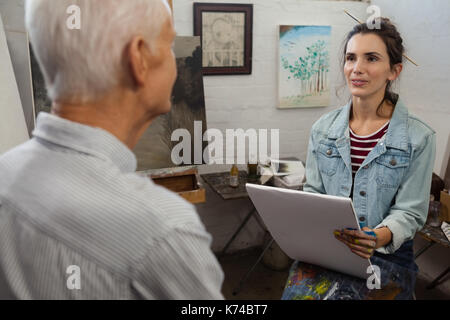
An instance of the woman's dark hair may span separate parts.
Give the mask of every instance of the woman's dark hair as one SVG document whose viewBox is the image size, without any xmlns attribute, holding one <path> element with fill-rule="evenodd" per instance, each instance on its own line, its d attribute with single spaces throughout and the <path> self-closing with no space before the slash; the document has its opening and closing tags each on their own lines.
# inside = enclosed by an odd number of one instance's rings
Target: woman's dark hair
<svg viewBox="0 0 450 320">
<path fill-rule="evenodd" d="M 380 28 L 376 28 L 377 26 L 373 25 L 371 30 L 367 24 L 367 23 L 356 25 L 348 34 L 344 42 L 343 55 L 343 67 L 345 64 L 345 59 L 347 52 L 348 43 L 353 36 L 357 34 L 367 34 L 372 33 L 378 35 L 384 42 L 387 48 L 391 70 L 393 69 L 394 65 L 403 62 L 403 54 L 405 50 L 403 44 L 403 40 L 395 25 L 387 18 L 380 18 Z M 392 82 L 388 81 L 383 99 L 378 107 L 377 112 L 378 112 L 384 101 L 388 101 L 395 106 L 399 96 L 391 91 Z"/>
</svg>

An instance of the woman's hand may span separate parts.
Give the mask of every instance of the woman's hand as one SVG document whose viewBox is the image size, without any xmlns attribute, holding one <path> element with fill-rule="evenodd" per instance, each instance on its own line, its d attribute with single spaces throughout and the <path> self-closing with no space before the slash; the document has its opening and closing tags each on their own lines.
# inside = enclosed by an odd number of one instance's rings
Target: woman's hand
<svg viewBox="0 0 450 320">
<path fill-rule="evenodd" d="M 334 232 L 336 238 L 348 246 L 352 252 L 361 257 L 365 259 L 372 257 L 377 247 L 377 237 L 368 235 L 364 231 L 375 231 L 365 227 L 362 231 L 350 229 L 338 230 Z"/>
<path fill-rule="evenodd" d="M 345 244 L 350 248 L 352 252 L 363 258 L 368 259 L 374 255 L 375 249 L 388 245 L 392 240 L 392 233 L 388 227 L 384 227 L 376 229 L 372 229 L 365 227 L 361 231 L 352 229 L 336 230 L 334 233 L 337 239 L 341 241 Z M 362 231 L 370 231 L 374 232 L 377 236 L 370 236 Z"/>
</svg>

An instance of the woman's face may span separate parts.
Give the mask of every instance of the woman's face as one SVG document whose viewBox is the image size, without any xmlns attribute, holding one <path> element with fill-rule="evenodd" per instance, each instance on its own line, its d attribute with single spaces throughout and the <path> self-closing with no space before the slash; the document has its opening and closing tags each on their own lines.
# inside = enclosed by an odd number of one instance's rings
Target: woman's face
<svg viewBox="0 0 450 320">
<path fill-rule="evenodd" d="M 397 78 L 401 71 L 401 64 L 397 65 L 391 70 L 389 57 L 386 46 L 382 39 L 378 35 L 371 33 L 366 34 L 356 34 L 350 39 L 347 45 L 347 52 L 345 58 L 344 72 L 349 90 L 354 97 L 365 98 L 369 98 L 375 96 L 379 96 L 383 97 L 388 80 L 392 81 Z"/>
</svg>

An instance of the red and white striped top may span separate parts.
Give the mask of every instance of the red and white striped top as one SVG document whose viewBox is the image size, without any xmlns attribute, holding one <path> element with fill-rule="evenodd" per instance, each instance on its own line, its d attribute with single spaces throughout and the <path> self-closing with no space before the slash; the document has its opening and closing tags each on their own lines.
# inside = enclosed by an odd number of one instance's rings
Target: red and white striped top
<svg viewBox="0 0 450 320">
<path fill-rule="evenodd" d="M 367 156 L 377 144 L 381 140 L 388 130 L 390 120 L 384 126 L 374 133 L 367 136 L 363 136 L 357 135 L 350 129 L 351 147 L 351 160 L 353 179 L 356 173 L 361 166 Z"/>
</svg>

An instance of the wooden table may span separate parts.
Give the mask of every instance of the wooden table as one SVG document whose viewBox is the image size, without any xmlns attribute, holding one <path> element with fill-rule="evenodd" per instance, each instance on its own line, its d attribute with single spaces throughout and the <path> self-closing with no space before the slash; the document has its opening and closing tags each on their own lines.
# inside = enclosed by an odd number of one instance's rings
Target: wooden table
<svg viewBox="0 0 450 320">
<path fill-rule="evenodd" d="M 206 183 L 225 200 L 236 199 L 248 197 L 248 194 L 245 186 L 246 182 L 259 184 L 259 181 L 249 181 L 248 178 L 247 172 L 243 171 L 239 171 L 239 186 L 235 188 L 229 185 L 229 181 L 230 173 L 226 172 L 207 174 L 200 175 Z"/>
<path fill-rule="evenodd" d="M 226 172 L 207 174 L 201 175 L 202 179 L 217 193 L 225 200 L 245 198 L 249 197 L 245 186 L 247 182 L 256 183 L 260 183 L 257 181 L 249 181 L 248 178 L 247 172 L 243 171 L 239 171 L 239 186 L 235 188 L 230 186 L 229 185 L 229 179 L 230 173 Z M 225 246 L 220 255 L 223 256 L 231 244 L 237 236 L 245 226 L 251 217 L 257 212 L 252 202 L 252 207 L 240 225 Z M 256 215 L 255 214 L 255 218 L 258 219 Z"/>
<path fill-rule="evenodd" d="M 429 243 L 419 250 L 415 255 L 415 259 L 416 259 L 431 247 L 437 244 L 441 245 L 445 247 L 450 248 L 450 242 L 445 235 L 440 227 L 432 227 L 426 224 L 425 224 L 424 228 L 418 232 L 420 236 L 429 242 Z M 450 272 L 450 267 L 449 267 L 435 279 L 427 286 L 427 289 L 432 289 L 438 285 L 440 280 Z"/>
<path fill-rule="evenodd" d="M 260 180 L 249 180 L 248 177 L 247 172 L 243 171 L 239 171 L 239 186 L 236 188 L 229 186 L 229 179 L 230 173 L 226 172 L 200 175 L 206 183 L 225 200 L 244 198 L 248 198 L 249 196 L 245 187 L 246 183 L 260 184 Z M 265 225 L 258 219 L 260 219 L 252 202 L 252 208 L 236 231 L 227 243 L 219 256 L 223 256 L 230 245 L 245 226 L 251 217 L 254 215 L 260 225 Z M 241 279 L 238 287 L 234 290 L 232 294 L 235 295 L 241 290 L 243 285 L 258 264 L 263 258 L 268 249 L 273 245 L 274 241 L 273 237 L 269 237 L 271 239 L 264 248 L 261 254 L 253 265 Z M 281 160 L 288 160 L 299 161 L 297 157 L 282 158 Z M 264 227 L 265 231 L 269 231 Z M 265 185 L 271 185 L 270 183 Z"/>
<path fill-rule="evenodd" d="M 200 175 L 206 183 L 225 200 L 244 198 L 248 198 L 249 197 L 245 186 L 247 182 L 252 183 L 260 184 L 259 181 L 249 181 L 246 171 L 239 171 L 239 186 L 236 188 L 229 186 L 229 179 L 230 173 L 226 172 Z M 252 202 L 252 207 L 242 222 L 227 243 L 219 256 L 222 257 L 228 248 L 253 215 L 261 225 L 263 225 L 258 219 L 257 211 Z M 246 274 L 241 278 L 238 287 L 233 290 L 232 294 L 237 295 L 248 278 L 255 268 L 263 258 L 268 249 L 269 249 L 275 241 L 272 237 L 261 254 L 252 266 L 248 270 Z M 264 228 L 266 232 L 268 231 Z"/>
</svg>

